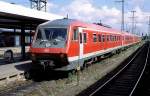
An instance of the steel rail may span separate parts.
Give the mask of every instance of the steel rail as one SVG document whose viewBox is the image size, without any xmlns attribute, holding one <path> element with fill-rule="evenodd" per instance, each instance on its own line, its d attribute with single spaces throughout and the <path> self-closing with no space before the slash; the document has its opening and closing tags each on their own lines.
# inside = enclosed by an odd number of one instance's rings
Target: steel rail
<svg viewBox="0 0 150 96">
<path fill-rule="evenodd" d="M 147 54 L 145 62 L 144 67 L 136 83 L 129 96 L 132 96 L 135 91 L 135 90 L 137 87 L 137 86 L 139 83 L 141 79 L 146 68 L 149 55 L 149 51 L 150 45 L 149 45 Z"/>
<path fill-rule="evenodd" d="M 114 75 L 108 80 L 98 88 L 92 93 L 88 96 L 92 96 L 106 85 L 117 76 L 125 69 L 126 69 L 129 64 L 130 66 L 130 64 L 138 55 L 142 50 L 144 47 L 143 45 L 142 47 L 133 57 L 127 64 L 128 65 L 126 65 L 121 69 Z"/>
</svg>

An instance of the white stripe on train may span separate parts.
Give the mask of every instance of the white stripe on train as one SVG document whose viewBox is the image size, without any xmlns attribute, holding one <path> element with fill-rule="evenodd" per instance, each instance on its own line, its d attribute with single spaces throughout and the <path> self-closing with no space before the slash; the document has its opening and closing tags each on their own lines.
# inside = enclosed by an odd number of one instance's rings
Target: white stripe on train
<svg viewBox="0 0 150 96">
<path fill-rule="evenodd" d="M 122 48 L 133 44 L 126 44 L 128 45 L 113 47 L 115 48 L 111 48 L 104 50 L 94 52 L 85 54 L 84 53 L 82 58 L 81 56 L 81 59 L 95 55 L 102 54 L 104 54 L 110 52 L 117 49 Z M 79 56 L 74 56 L 72 57 L 68 57 L 68 61 L 70 62 L 75 61 L 79 59 Z"/>
</svg>

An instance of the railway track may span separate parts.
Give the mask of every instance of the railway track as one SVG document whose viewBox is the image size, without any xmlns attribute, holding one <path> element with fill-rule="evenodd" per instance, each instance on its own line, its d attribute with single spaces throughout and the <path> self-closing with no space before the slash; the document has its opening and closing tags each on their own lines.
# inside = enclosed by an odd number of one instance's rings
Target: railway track
<svg viewBox="0 0 150 96">
<path fill-rule="evenodd" d="M 133 91 L 133 96 L 150 96 L 150 55 L 149 53 L 149 58 L 147 60 L 147 65 L 143 74 L 137 85 L 137 86 L 134 92 Z"/>
<path fill-rule="evenodd" d="M 122 68 L 117 72 L 110 78 L 104 83 L 102 84 L 98 82 L 95 83 L 97 84 L 93 84 L 95 85 L 90 87 L 92 87 L 90 91 L 88 89 L 87 91 L 89 92 L 84 91 L 77 96 L 132 96 L 142 76 L 146 67 L 149 54 L 149 44 L 147 43 L 137 52 L 135 54 L 129 62 Z"/>
</svg>

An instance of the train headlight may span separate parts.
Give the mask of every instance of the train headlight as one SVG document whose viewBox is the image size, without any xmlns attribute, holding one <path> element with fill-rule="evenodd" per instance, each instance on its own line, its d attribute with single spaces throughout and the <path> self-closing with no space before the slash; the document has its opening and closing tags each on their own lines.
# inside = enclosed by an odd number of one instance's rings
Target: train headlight
<svg viewBox="0 0 150 96">
<path fill-rule="evenodd" d="M 61 58 L 65 58 L 65 54 L 61 53 L 60 56 Z"/>
</svg>

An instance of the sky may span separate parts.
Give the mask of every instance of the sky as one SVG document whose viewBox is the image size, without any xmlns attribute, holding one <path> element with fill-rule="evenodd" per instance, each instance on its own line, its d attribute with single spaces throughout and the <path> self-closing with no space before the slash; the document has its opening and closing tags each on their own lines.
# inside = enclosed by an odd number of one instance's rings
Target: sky
<svg viewBox="0 0 150 96">
<path fill-rule="evenodd" d="M 117 29 L 120 29 L 121 19 L 121 3 L 116 2 L 122 0 L 48 0 L 47 9 L 48 12 L 64 16 L 65 17 L 68 13 L 69 18 L 74 19 L 76 19 L 91 23 L 96 22 L 100 22 L 100 21 L 105 24 Z M 132 27 L 132 21 L 131 19 L 132 15 L 131 11 L 136 11 L 135 16 L 136 17 L 135 19 L 136 23 L 134 31 L 136 32 L 134 33 L 139 33 L 139 31 L 142 35 L 142 33 L 146 34 L 148 29 L 148 16 L 150 16 L 150 8 L 149 3 L 150 5 L 150 0 L 124 0 L 125 2 L 125 30 L 130 31 L 131 31 Z M 13 3 L 27 7 L 31 8 L 30 7 L 30 0 L 0 0 L 1 1 L 10 2 L 8 3 Z"/>
</svg>

